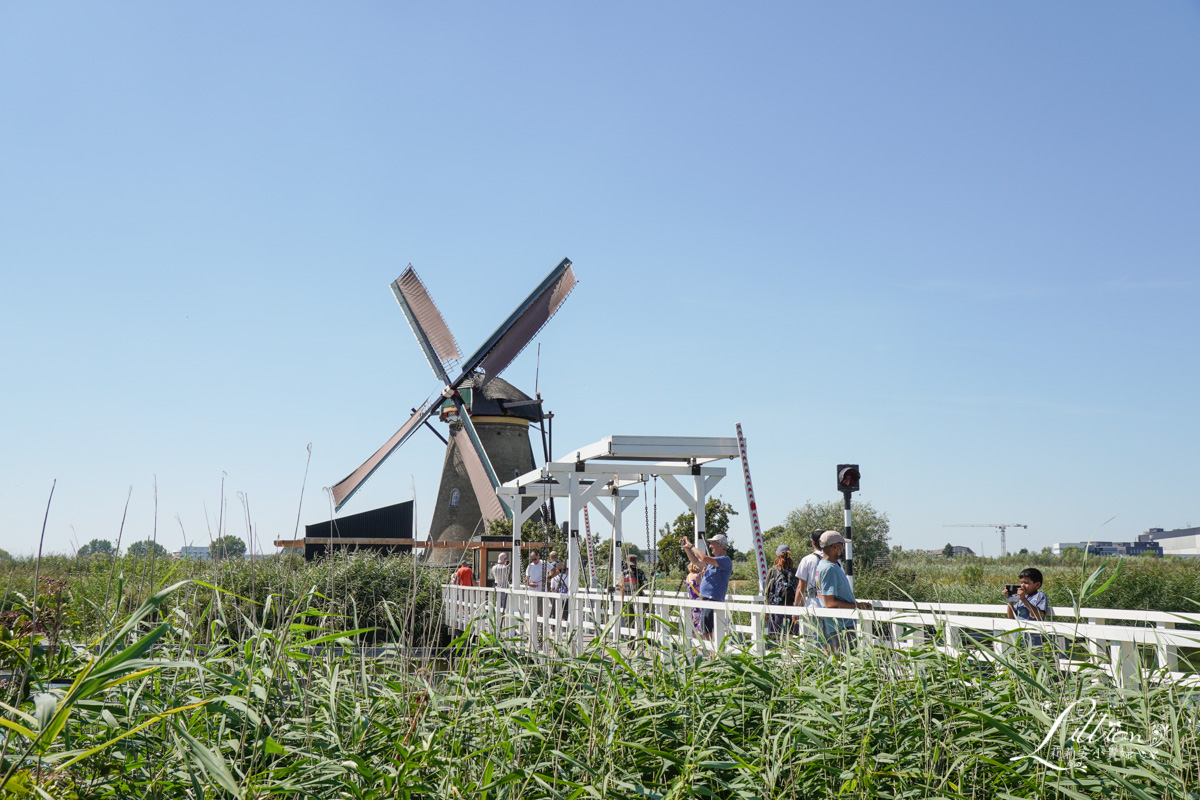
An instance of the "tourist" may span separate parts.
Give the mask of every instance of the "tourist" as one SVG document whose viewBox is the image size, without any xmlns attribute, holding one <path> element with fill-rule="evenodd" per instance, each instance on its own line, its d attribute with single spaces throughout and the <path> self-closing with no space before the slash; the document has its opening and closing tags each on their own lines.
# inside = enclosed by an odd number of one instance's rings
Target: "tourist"
<svg viewBox="0 0 1200 800">
<path fill-rule="evenodd" d="M 454 583 L 461 586 L 474 586 L 474 580 L 473 571 L 470 566 L 464 563 L 457 570 L 454 577 Z"/>
<path fill-rule="evenodd" d="M 546 566 L 547 570 L 546 577 L 547 582 L 554 578 L 558 574 L 559 566 L 559 561 L 557 551 L 550 551 Z"/>
<path fill-rule="evenodd" d="M 789 544 L 782 544 L 777 547 L 775 561 L 766 578 L 766 601 L 769 606 L 790 606 L 798 595 L 796 584 L 795 567 L 792 561 Z M 792 616 L 783 614 L 769 614 L 767 629 L 769 634 L 777 634 L 790 632 L 792 624 Z"/>
<path fill-rule="evenodd" d="M 871 609 L 870 602 L 856 602 L 848 579 L 839 563 L 845 551 L 845 539 L 835 531 L 825 531 L 820 538 L 819 543 L 823 552 L 823 558 L 818 566 L 817 577 L 822 607 L 834 609 Z M 825 640 L 832 653 L 846 648 L 854 627 L 854 620 L 841 617 L 821 617 L 821 625 Z"/>
<path fill-rule="evenodd" d="M 544 572 L 545 565 L 540 561 L 540 556 L 538 551 L 535 550 L 530 552 L 530 560 L 525 572 L 526 586 L 530 589 L 536 591 L 541 591 L 543 586 Z"/>
<path fill-rule="evenodd" d="M 568 602 L 567 596 L 569 592 L 569 571 L 567 565 L 563 564 L 559 566 L 557 574 L 550 581 L 549 590 L 560 595 L 557 608 L 558 611 L 557 618 L 561 619 L 567 610 Z"/>
<path fill-rule="evenodd" d="M 816 530 L 811 533 L 810 538 L 812 551 L 801 558 L 795 574 L 798 580 L 793 606 L 811 608 L 819 607 L 817 575 L 817 568 L 824 555 L 820 547 L 820 538 L 824 531 Z M 799 623 L 799 615 L 792 617 L 794 625 Z M 811 631 L 812 627 L 810 623 L 806 629 Z M 814 636 L 812 640 L 816 641 L 819 637 Z"/>
<path fill-rule="evenodd" d="M 696 600 L 700 599 L 699 586 L 703 572 L 699 564 L 691 563 L 688 566 L 689 572 L 686 578 L 686 582 L 689 599 Z M 693 627 L 696 632 L 700 632 L 702 609 L 694 608 L 691 611 L 692 615 Z"/>
<path fill-rule="evenodd" d="M 1037 568 L 1028 568 L 1021 571 L 1018 576 L 1019 582 L 1010 593 L 1010 587 L 1006 586 L 1003 590 L 1006 597 L 1006 616 L 1010 619 L 1030 620 L 1041 621 L 1052 615 L 1052 610 L 1049 605 L 1047 595 L 1042 591 L 1043 575 Z M 1044 640 L 1040 634 L 1033 634 L 1026 637 L 1026 641 L 1032 646 L 1040 646 Z"/>
<path fill-rule="evenodd" d="M 646 583 L 646 577 L 644 572 L 638 565 L 638 554 L 629 554 L 623 569 L 626 592 L 629 594 L 636 594 L 642 590 Z"/>
<path fill-rule="evenodd" d="M 712 555 L 703 553 L 685 538 L 680 538 L 680 545 L 691 563 L 702 565 L 704 569 L 698 590 L 700 599 L 716 602 L 724 602 L 732 569 L 732 559 L 727 554 L 729 540 L 723 534 L 706 539 L 712 550 Z M 700 633 L 703 638 L 711 641 L 715 620 L 715 611 L 711 609 L 704 609 L 700 621 Z"/>
<path fill-rule="evenodd" d="M 491 569 L 493 584 L 499 596 L 499 600 L 500 608 L 505 608 L 508 592 L 510 588 L 511 569 L 508 563 L 508 554 L 503 552 L 498 555 L 497 563 Z"/>
<path fill-rule="evenodd" d="M 823 557 L 823 552 L 820 547 L 820 541 L 823 531 L 812 531 L 810 536 L 812 551 L 801 558 L 795 574 L 798 581 L 795 599 L 792 605 L 799 606 L 814 607 L 818 606 L 818 585 L 816 581 L 817 568 Z"/>
<path fill-rule="evenodd" d="M 508 561 L 508 554 L 503 552 L 498 555 L 497 563 L 493 566 L 491 570 L 494 588 L 503 589 L 509 588 L 511 571 Z"/>
</svg>

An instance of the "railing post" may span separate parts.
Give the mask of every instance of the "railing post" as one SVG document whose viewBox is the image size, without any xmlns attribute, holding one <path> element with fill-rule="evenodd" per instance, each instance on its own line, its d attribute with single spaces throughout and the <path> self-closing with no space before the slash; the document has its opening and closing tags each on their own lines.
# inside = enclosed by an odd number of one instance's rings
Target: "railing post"
<svg viewBox="0 0 1200 800">
<path fill-rule="evenodd" d="M 958 626 L 950 622 L 947 617 L 944 627 L 946 647 L 957 649 L 961 649 L 961 633 Z"/>
<path fill-rule="evenodd" d="M 765 598 L 756 595 L 755 602 L 760 604 L 759 607 L 752 612 L 752 631 L 754 651 L 755 655 L 760 657 L 765 656 L 766 652 L 765 610 Z"/>
<path fill-rule="evenodd" d="M 1089 652 L 1095 661 L 1101 661 L 1105 656 L 1105 648 L 1111 644 L 1110 641 L 1088 637 L 1087 640 Z M 1099 625 L 1103 622 L 1098 618 L 1088 618 L 1088 625 Z"/>
<path fill-rule="evenodd" d="M 890 627 L 892 647 L 899 650 L 902 646 L 903 626 L 894 621 L 887 624 Z"/>
<path fill-rule="evenodd" d="M 528 646 L 530 651 L 537 651 L 539 648 L 538 637 L 538 620 L 536 599 L 533 595 L 531 590 L 527 589 L 524 594 L 527 616 L 527 627 Z"/>
<path fill-rule="evenodd" d="M 1176 671 L 1178 664 L 1178 650 L 1177 646 L 1164 644 L 1160 642 L 1156 648 L 1157 665 L 1161 668 L 1165 668 L 1169 671 Z M 1160 630 L 1174 630 L 1177 625 L 1173 622 L 1156 622 L 1155 627 Z"/>
<path fill-rule="evenodd" d="M 673 606 L 680 612 L 680 633 L 681 645 L 685 654 L 689 655 L 693 645 L 692 638 L 694 631 L 692 609 L 686 605 Z"/>
<path fill-rule="evenodd" d="M 1116 685 L 1123 687 L 1129 686 L 1139 669 L 1137 648 L 1134 643 L 1129 641 L 1118 641 L 1110 644 L 1110 655 L 1112 672 Z"/>
</svg>

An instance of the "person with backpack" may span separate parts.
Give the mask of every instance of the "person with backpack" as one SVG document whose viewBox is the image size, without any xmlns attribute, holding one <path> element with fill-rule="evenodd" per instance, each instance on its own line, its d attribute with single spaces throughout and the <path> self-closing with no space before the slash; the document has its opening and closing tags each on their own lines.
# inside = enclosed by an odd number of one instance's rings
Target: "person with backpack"
<svg viewBox="0 0 1200 800">
<path fill-rule="evenodd" d="M 797 594 L 798 579 L 795 574 L 795 567 L 791 559 L 790 548 L 787 544 L 782 544 L 777 547 L 775 561 L 766 578 L 766 603 L 772 606 L 791 606 Z M 768 634 L 776 635 L 790 633 L 792 626 L 792 618 L 790 614 L 768 614 L 767 627 Z"/>
</svg>

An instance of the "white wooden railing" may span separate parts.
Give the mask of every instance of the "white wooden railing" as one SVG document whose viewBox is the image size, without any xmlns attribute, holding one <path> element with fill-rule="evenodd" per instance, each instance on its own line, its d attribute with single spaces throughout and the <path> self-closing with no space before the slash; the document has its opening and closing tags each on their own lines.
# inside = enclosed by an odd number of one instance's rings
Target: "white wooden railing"
<svg viewBox="0 0 1200 800">
<path fill-rule="evenodd" d="M 975 658 L 1003 657 L 1007 649 L 1022 646 L 1024 631 L 1058 642 L 1059 664 L 1062 669 L 1078 669 L 1081 662 L 1065 644 L 1085 641 L 1093 664 L 1102 665 L 1122 686 L 1138 676 L 1200 684 L 1198 675 L 1178 671 L 1179 648 L 1200 648 L 1200 630 L 1180 630 L 1177 625 L 1200 626 L 1200 614 L 1092 608 L 1056 609 L 1052 621 L 1008 620 L 1003 603 L 989 605 L 874 601 L 871 611 L 771 606 L 749 595 L 732 595 L 722 602 L 694 600 L 678 592 L 658 591 L 632 597 L 581 588 L 569 603 L 566 594 L 447 585 L 443 589 L 445 621 L 451 631 L 484 630 L 507 641 L 539 651 L 552 644 L 578 652 L 587 640 L 604 637 L 614 645 L 646 641 L 686 648 L 749 650 L 763 655 L 773 637 L 767 634 L 770 614 L 799 619 L 788 636 L 812 636 L 820 616 L 857 619 L 860 643 L 903 649 L 928 640 L 950 653 L 966 653 Z M 692 609 L 714 610 L 714 632 L 710 640 L 700 636 L 692 622 Z M 1144 665 L 1143 650 L 1152 649 L 1154 669 Z"/>
</svg>

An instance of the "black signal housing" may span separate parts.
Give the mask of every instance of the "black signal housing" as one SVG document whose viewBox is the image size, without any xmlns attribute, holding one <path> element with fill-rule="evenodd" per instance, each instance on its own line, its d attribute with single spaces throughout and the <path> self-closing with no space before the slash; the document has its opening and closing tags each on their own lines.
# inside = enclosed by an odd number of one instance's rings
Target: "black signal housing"
<svg viewBox="0 0 1200 800">
<path fill-rule="evenodd" d="M 848 494 L 859 491 L 861 476 L 858 464 L 839 464 L 837 468 L 837 491 Z"/>
</svg>

